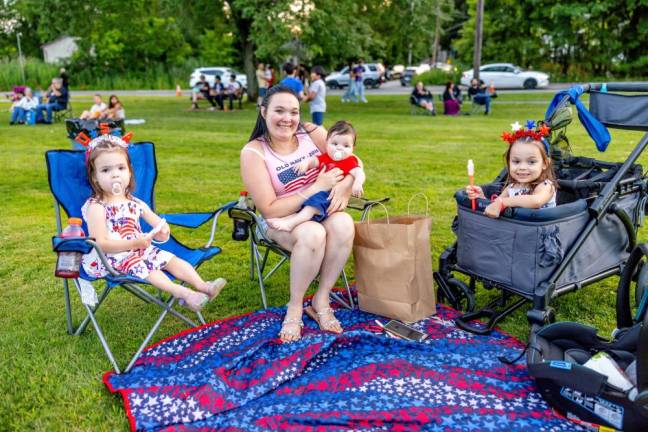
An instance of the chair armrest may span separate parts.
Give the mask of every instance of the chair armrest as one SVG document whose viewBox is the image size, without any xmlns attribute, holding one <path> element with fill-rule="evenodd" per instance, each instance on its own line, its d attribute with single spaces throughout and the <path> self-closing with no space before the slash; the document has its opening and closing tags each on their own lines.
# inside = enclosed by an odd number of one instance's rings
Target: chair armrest
<svg viewBox="0 0 648 432">
<path fill-rule="evenodd" d="M 228 209 L 236 204 L 236 202 L 232 201 L 211 212 L 184 213 L 168 214 L 160 214 L 160 217 L 164 218 L 170 224 L 190 228 L 196 228 L 201 226 L 219 214 L 223 211 Z"/>
<path fill-rule="evenodd" d="M 75 237 L 63 238 L 56 236 L 52 236 L 52 250 L 55 252 L 76 252 L 80 253 L 85 254 L 89 253 L 93 248 L 92 244 L 87 241 L 95 239 L 83 237 Z"/>
<path fill-rule="evenodd" d="M 363 198 L 351 197 L 347 207 L 356 210 L 360 211 L 364 211 L 369 208 L 380 203 L 384 204 L 390 200 L 390 198 L 386 197 L 378 199 L 369 199 Z"/>
</svg>

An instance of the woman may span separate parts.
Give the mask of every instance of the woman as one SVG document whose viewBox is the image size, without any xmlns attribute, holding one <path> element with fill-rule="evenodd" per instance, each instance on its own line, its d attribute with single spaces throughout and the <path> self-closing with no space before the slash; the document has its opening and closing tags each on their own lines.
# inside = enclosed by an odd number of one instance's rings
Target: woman
<svg viewBox="0 0 648 432">
<path fill-rule="evenodd" d="M 320 126 L 323 124 L 324 114 L 326 111 L 326 85 L 323 79 L 325 75 L 324 70 L 322 66 L 314 66 L 311 71 L 310 77 L 311 79 L 311 83 L 309 87 L 304 101 L 310 101 L 310 110 L 313 124 Z"/>
<path fill-rule="evenodd" d="M 460 112 L 460 93 L 451 80 L 445 85 L 445 90 L 443 94 L 444 110 L 444 115 L 458 115 Z"/>
<path fill-rule="evenodd" d="M 103 117 L 117 121 L 125 119 L 125 111 L 122 104 L 116 95 L 111 95 L 109 99 L 109 103 L 107 107 L 102 116 Z"/>
<path fill-rule="evenodd" d="M 249 141 L 241 152 L 241 173 L 244 184 L 264 218 L 285 217 L 298 211 L 306 199 L 317 192 L 330 190 L 331 203 L 328 210 L 330 217 L 321 223 L 310 221 L 304 222 L 288 232 L 276 231 L 268 227 L 268 236 L 285 248 L 291 250 L 290 281 L 290 299 L 279 336 L 283 343 L 297 340 L 301 337 L 303 297 L 309 285 L 319 273 L 319 286 L 312 299 L 312 306 L 317 315 L 320 328 L 340 334 L 342 329 L 329 304 L 329 295 L 343 268 L 351 251 L 354 233 L 353 219 L 344 210 L 348 202 L 353 181 L 353 176 L 342 177 L 341 170 L 336 168 L 326 172 L 314 169 L 301 176 L 296 176 L 293 167 L 295 163 L 307 157 L 325 152 L 326 131 L 322 128 L 309 123 L 300 123 L 300 105 L 297 95 L 289 88 L 278 85 L 269 89 L 259 111 L 256 124 Z"/>
<path fill-rule="evenodd" d="M 426 89 L 421 81 L 419 81 L 412 92 L 410 98 L 413 103 L 429 111 L 432 115 L 436 115 L 434 106 L 433 101 L 433 96 L 430 91 Z"/>
</svg>

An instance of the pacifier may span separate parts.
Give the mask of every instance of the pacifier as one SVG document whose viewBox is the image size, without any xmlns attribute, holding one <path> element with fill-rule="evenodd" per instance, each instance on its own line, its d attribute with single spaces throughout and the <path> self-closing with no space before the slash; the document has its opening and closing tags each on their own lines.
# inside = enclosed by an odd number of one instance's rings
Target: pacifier
<svg viewBox="0 0 648 432">
<path fill-rule="evenodd" d="M 344 159 L 345 157 L 345 152 L 339 150 L 334 152 L 332 157 L 335 161 L 339 161 Z"/>
<path fill-rule="evenodd" d="M 117 182 L 114 182 L 112 185 L 112 194 L 115 195 L 120 195 L 123 193 L 123 189 L 121 183 Z"/>
</svg>

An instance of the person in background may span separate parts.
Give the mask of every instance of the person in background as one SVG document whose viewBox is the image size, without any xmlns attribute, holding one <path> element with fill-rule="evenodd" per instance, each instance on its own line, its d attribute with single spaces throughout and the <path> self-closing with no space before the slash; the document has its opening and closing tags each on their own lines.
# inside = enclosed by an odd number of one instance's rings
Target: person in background
<svg viewBox="0 0 648 432">
<path fill-rule="evenodd" d="M 300 101 L 305 97 L 303 93 L 304 89 L 302 82 L 296 78 L 296 71 L 295 67 L 292 63 L 288 62 L 284 66 L 284 71 L 286 75 L 280 82 L 280 85 L 287 87 L 294 91 Z"/>
<path fill-rule="evenodd" d="M 365 91 L 364 80 L 363 75 L 365 71 L 364 66 L 364 60 L 360 59 L 359 63 L 354 67 L 355 91 L 356 89 L 357 97 L 355 100 L 357 104 L 358 98 L 363 104 L 368 102 L 365 96 Z"/>
<path fill-rule="evenodd" d="M 484 114 L 487 115 L 490 113 L 491 95 L 488 91 L 486 84 L 482 80 L 478 80 L 475 78 L 473 78 L 470 83 L 471 84 L 468 89 L 468 93 L 469 97 L 473 100 L 475 104 L 484 106 L 485 110 Z"/>
<path fill-rule="evenodd" d="M 262 101 L 267 91 L 268 87 L 268 78 L 266 74 L 266 67 L 263 63 L 259 63 L 256 71 L 256 75 L 258 86 L 258 92 L 257 107 L 260 107 Z"/>
<path fill-rule="evenodd" d="M 320 126 L 323 124 L 324 114 L 326 111 L 326 86 L 324 82 L 325 73 L 322 66 L 314 66 L 311 71 L 311 83 L 309 87 L 304 101 L 310 101 L 310 110 L 313 124 Z"/>
<path fill-rule="evenodd" d="M 35 110 L 38 105 L 38 100 L 33 97 L 32 93 L 31 88 L 27 87 L 24 90 L 24 94 L 21 99 L 13 103 L 12 108 L 12 112 L 11 116 L 10 125 L 21 124 L 25 124 L 27 118 L 27 114 L 31 112 L 35 116 Z"/>
<path fill-rule="evenodd" d="M 355 66 L 352 62 L 349 62 L 347 66 L 349 75 L 349 81 L 346 92 L 344 94 L 341 99 L 342 103 L 350 102 L 353 97 L 357 102 L 355 79 L 355 74 L 354 70 Z"/>
<path fill-rule="evenodd" d="M 89 110 L 83 111 L 79 118 L 83 120 L 99 118 L 104 111 L 106 110 L 107 106 L 102 100 L 102 96 L 98 93 L 94 95 L 94 103 Z"/>
<path fill-rule="evenodd" d="M 444 112 L 445 115 L 456 115 L 460 113 L 460 91 L 456 92 L 457 88 L 451 80 L 446 85 L 445 90 L 443 94 Z"/>
<path fill-rule="evenodd" d="M 210 92 L 211 97 L 213 98 L 221 111 L 225 110 L 224 109 L 224 102 L 225 88 L 222 82 L 220 75 L 216 75 L 214 85 L 211 87 Z"/>
<path fill-rule="evenodd" d="M 275 70 L 274 66 L 270 65 L 268 65 L 266 71 L 267 71 L 268 87 L 268 88 L 272 87 L 275 83 L 276 79 Z"/>
<path fill-rule="evenodd" d="M 215 110 L 216 104 L 213 98 L 210 93 L 210 85 L 206 80 L 205 75 L 200 75 L 199 81 L 195 84 L 192 90 L 192 105 L 191 110 L 198 110 L 198 99 L 206 99 L 212 105 L 210 108 L 211 111 Z"/>
<path fill-rule="evenodd" d="M 52 79 L 52 83 L 47 94 L 47 98 L 48 102 L 39 104 L 36 108 L 36 122 L 39 123 L 52 124 L 52 116 L 54 111 L 60 111 L 66 109 L 69 98 L 69 94 L 68 89 L 62 86 L 63 80 L 57 77 Z M 43 111 L 46 111 L 46 119 L 43 118 Z"/>
<path fill-rule="evenodd" d="M 66 70 L 66 69 L 62 67 L 59 71 L 59 77 L 62 81 L 62 87 L 66 88 L 69 92 L 69 75 Z"/>
<path fill-rule="evenodd" d="M 410 96 L 410 101 L 414 104 L 419 106 L 427 110 L 431 115 L 436 115 L 434 106 L 433 101 L 433 96 L 431 92 L 425 88 L 422 81 L 418 81 L 415 87 Z"/>
<path fill-rule="evenodd" d="M 233 109 L 233 102 L 236 98 L 238 100 L 241 96 L 241 87 L 240 83 L 236 79 L 236 74 L 231 74 L 228 82 L 225 88 L 225 94 L 229 100 L 229 110 L 232 111 Z"/>
<path fill-rule="evenodd" d="M 107 109 L 102 113 L 102 117 L 106 117 L 106 118 L 118 121 L 125 119 L 125 112 L 124 108 L 122 104 L 116 95 L 111 95 L 109 98 L 109 103 Z"/>
</svg>

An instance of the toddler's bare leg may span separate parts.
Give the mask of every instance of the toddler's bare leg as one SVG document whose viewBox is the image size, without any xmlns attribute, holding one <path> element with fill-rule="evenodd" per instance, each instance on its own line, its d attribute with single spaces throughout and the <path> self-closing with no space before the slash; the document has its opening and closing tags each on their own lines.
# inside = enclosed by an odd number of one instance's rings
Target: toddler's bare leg
<svg viewBox="0 0 648 432">
<path fill-rule="evenodd" d="M 268 219 L 267 221 L 269 226 L 277 230 L 282 231 L 286 231 L 290 232 L 298 225 L 304 222 L 311 220 L 314 215 L 319 214 L 317 209 L 310 206 L 306 206 L 297 213 L 285 217 Z"/>
<path fill-rule="evenodd" d="M 188 283 L 200 291 L 209 295 L 210 301 L 219 294 L 221 289 L 225 286 L 226 282 L 224 278 L 219 278 L 213 281 L 207 282 L 204 281 L 193 266 L 186 261 L 179 258 L 175 257 L 170 260 L 165 269 L 178 279 Z"/>
<path fill-rule="evenodd" d="M 195 292 L 188 288 L 171 281 L 161 270 L 153 270 L 146 279 L 149 282 L 154 286 L 180 299 L 184 300 L 188 307 L 195 311 L 199 311 L 207 303 L 208 299 L 207 295 Z"/>
</svg>

